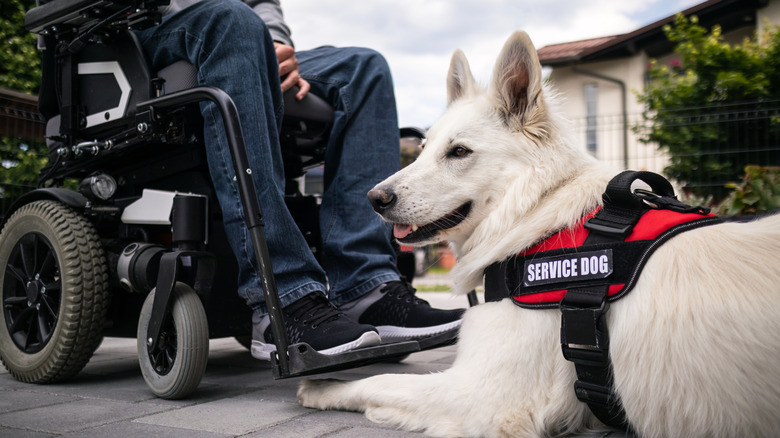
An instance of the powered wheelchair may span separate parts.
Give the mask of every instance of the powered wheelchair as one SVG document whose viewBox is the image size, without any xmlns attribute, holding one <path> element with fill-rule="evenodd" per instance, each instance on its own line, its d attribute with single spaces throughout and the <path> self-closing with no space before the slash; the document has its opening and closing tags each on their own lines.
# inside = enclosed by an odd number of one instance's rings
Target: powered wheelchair
<svg viewBox="0 0 780 438">
<path fill-rule="evenodd" d="M 251 311 L 237 295 L 237 264 L 223 231 L 221 213 L 208 174 L 202 137 L 199 101 L 212 101 L 221 113 L 270 316 L 277 354 L 271 356 L 274 378 L 286 378 L 359 366 L 381 360 L 397 359 L 416 351 L 454 343 L 454 334 L 363 349 L 337 355 L 321 355 L 305 344 L 289 345 L 263 230 L 263 219 L 247 163 L 239 118 L 231 97 L 219 89 L 197 86 L 194 67 L 182 61 L 156 72 L 150 71 L 133 31 L 160 23 L 157 7 L 167 0 L 56 0 L 28 11 L 24 26 L 47 40 L 40 108 L 46 117 L 49 163 L 40 174 L 40 187 L 18 198 L 2 218 L 0 238 L 0 283 L 4 308 L 0 316 L 0 359 L 17 380 L 34 383 L 56 382 L 77 374 L 86 364 L 104 336 L 137 337 L 139 363 L 148 386 L 159 398 L 183 398 L 196 389 L 207 366 L 209 338 L 234 336 L 247 347 L 251 337 Z M 316 196 L 302 194 L 296 178 L 322 163 L 334 109 L 312 94 L 299 103 L 288 92 L 281 138 L 287 182 L 287 206 L 316 254 L 319 240 Z M 421 135 L 412 129 L 401 135 Z"/>
</svg>

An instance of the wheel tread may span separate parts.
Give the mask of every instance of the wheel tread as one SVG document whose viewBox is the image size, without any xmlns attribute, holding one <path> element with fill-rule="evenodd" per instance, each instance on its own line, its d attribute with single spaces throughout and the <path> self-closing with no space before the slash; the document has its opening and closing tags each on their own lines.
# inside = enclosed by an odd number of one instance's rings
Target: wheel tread
<svg viewBox="0 0 780 438">
<path fill-rule="evenodd" d="M 60 259 L 60 271 L 62 283 L 60 320 L 54 330 L 59 332 L 58 339 L 49 339 L 54 343 L 50 356 L 43 365 L 33 370 L 19 370 L 10 365 L 0 350 L 0 359 L 10 374 L 20 381 L 32 383 L 51 383 L 67 379 L 78 373 L 88 362 L 98 345 L 101 338 L 109 296 L 107 263 L 97 232 L 88 220 L 70 208 L 56 201 L 35 201 L 20 208 L 9 218 L 2 232 L 25 218 L 39 217 L 45 220 L 54 234 L 61 250 Z"/>
</svg>

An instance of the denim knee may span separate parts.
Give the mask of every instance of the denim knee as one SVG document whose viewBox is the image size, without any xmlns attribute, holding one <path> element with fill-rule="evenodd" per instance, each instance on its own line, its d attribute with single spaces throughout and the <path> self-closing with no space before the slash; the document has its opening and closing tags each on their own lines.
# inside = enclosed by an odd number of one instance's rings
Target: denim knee
<svg viewBox="0 0 780 438">
<path fill-rule="evenodd" d="M 226 38 L 238 41 L 242 40 L 246 42 L 264 44 L 266 39 L 270 36 L 265 23 L 249 6 L 239 0 L 202 0 L 193 6 L 204 8 L 209 16 L 209 33 L 211 38 Z"/>
<path fill-rule="evenodd" d="M 357 67 L 355 71 L 357 77 L 369 78 L 373 81 L 389 82 L 392 87 L 392 79 L 389 65 L 383 55 L 375 50 L 368 48 L 356 47 L 347 49 L 352 51 L 351 55 L 356 59 Z"/>
</svg>

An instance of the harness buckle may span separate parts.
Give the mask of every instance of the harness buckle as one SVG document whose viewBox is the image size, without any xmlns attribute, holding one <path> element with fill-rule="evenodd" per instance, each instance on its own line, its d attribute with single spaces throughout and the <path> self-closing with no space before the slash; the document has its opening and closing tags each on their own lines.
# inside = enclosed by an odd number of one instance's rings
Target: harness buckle
<svg viewBox="0 0 780 438">
<path fill-rule="evenodd" d="M 630 234 L 634 226 L 634 223 L 622 224 L 611 223 L 607 225 L 602 223 L 598 223 L 594 220 L 596 216 L 587 220 L 582 226 L 587 229 L 600 234 L 623 240 Z"/>
<path fill-rule="evenodd" d="M 595 287 L 569 290 L 559 306 L 561 313 L 561 347 L 564 358 L 577 364 L 588 366 L 603 366 L 609 363 L 609 338 L 605 315 L 609 308 L 606 291 L 607 286 L 597 286 Z"/>
<path fill-rule="evenodd" d="M 574 384 L 575 393 L 579 401 L 587 403 L 597 403 L 603 405 L 608 405 L 615 402 L 613 393 L 610 388 L 595 384 L 584 382 L 577 380 Z"/>
<path fill-rule="evenodd" d="M 662 196 L 650 191 L 642 189 L 637 189 L 633 192 L 643 200 L 659 209 L 663 209 L 683 213 L 697 213 L 703 215 L 709 214 L 711 210 L 710 208 L 701 206 L 693 206 L 683 203 L 673 196 Z"/>
<path fill-rule="evenodd" d="M 632 431 L 619 397 L 611 390 L 611 386 L 589 383 L 578 380 L 574 384 L 574 388 L 575 394 L 579 401 L 587 404 L 596 417 L 606 425 L 631 432 Z"/>
<path fill-rule="evenodd" d="M 576 364 L 587 366 L 603 366 L 609 362 L 608 350 L 591 346 L 578 344 L 562 344 L 562 352 L 565 359 Z"/>
</svg>

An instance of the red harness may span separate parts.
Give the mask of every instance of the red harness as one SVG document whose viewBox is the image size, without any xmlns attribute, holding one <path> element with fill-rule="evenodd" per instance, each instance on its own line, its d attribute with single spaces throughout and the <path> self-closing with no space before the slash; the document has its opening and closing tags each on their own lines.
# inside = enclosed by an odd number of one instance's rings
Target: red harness
<svg viewBox="0 0 780 438">
<path fill-rule="evenodd" d="M 579 401 L 585 402 L 597 418 L 607 425 L 623 429 L 631 429 L 612 383 L 612 370 L 609 355 L 609 338 L 605 315 L 611 302 L 622 298 L 633 288 L 646 262 L 655 249 L 680 232 L 721 222 L 709 209 L 685 205 L 676 200 L 672 187 L 663 177 L 654 173 L 627 171 L 615 177 L 609 184 L 603 196 L 604 205 L 590 212 L 573 228 L 560 231 L 519 254 L 489 266 L 485 271 L 485 300 L 493 302 L 509 297 L 520 307 L 533 309 L 556 308 L 561 309 L 561 346 L 564 357 L 575 364 L 578 379 L 573 386 Z M 631 190 L 631 185 L 637 178 L 649 184 L 654 191 Z"/>
<path fill-rule="evenodd" d="M 682 231 L 712 223 L 715 214 L 683 213 L 670 210 L 648 209 L 638 220 L 631 233 L 621 242 L 602 243 L 583 246 L 591 232 L 584 224 L 602 209 L 599 207 L 586 215 L 574 228 L 561 231 L 517 255 L 511 262 L 515 273 L 505 273 L 506 291 L 510 292 L 502 297 L 510 296 L 517 305 L 528 308 L 544 308 L 557 307 L 570 287 L 579 284 L 608 283 L 607 299 L 614 301 L 626 295 L 634 285 L 650 253 L 668 239 Z"/>
</svg>

